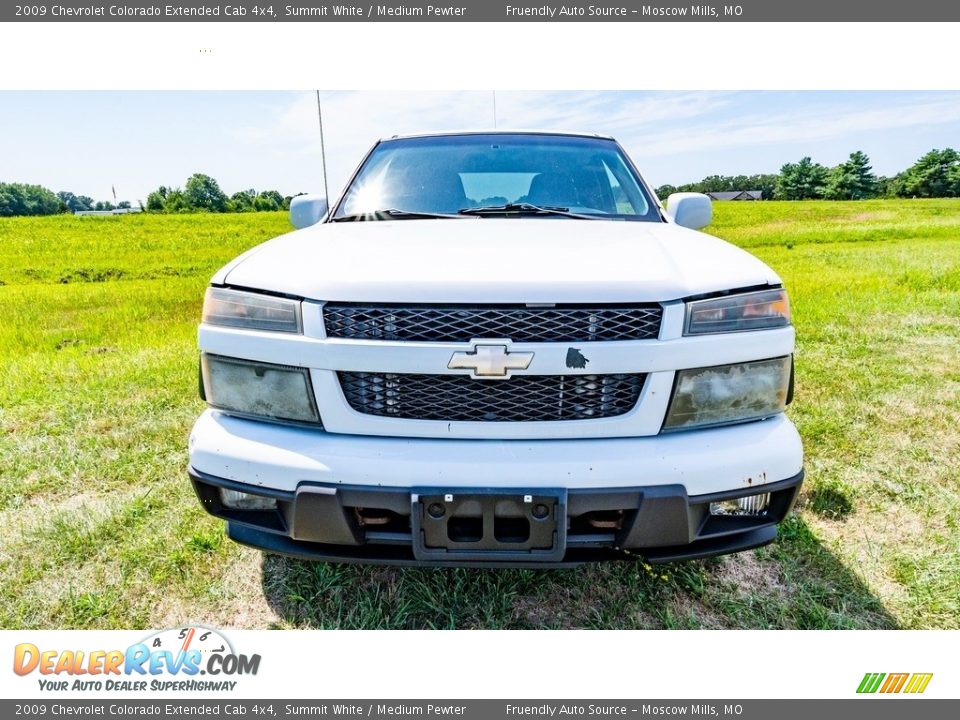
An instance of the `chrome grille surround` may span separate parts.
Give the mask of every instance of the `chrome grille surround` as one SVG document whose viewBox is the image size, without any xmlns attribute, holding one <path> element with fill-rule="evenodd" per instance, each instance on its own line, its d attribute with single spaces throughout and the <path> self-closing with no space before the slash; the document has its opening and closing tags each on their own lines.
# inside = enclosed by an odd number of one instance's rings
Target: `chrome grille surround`
<svg viewBox="0 0 960 720">
<path fill-rule="evenodd" d="M 523 375 L 500 381 L 477 380 L 468 376 L 451 374 L 406 374 L 339 371 L 338 377 L 342 391 L 349 405 L 357 412 L 389 418 L 413 420 L 514 422 L 588 420 L 620 416 L 632 410 L 638 402 L 646 376 L 641 374 L 577 375 Z"/>
<path fill-rule="evenodd" d="M 660 304 L 585 306 L 561 306 L 543 307 L 520 305 L 445 306 L 421 305 L 370 305 L 347 303 L 327 303 L 323 310 L 327 337 L 366 340 L 425 342 L 462 342 L 485 338 L 505 338 L 517 342 L 582 342 L 654 339 L 659 335 L 663 312 Z"/>
</svg>

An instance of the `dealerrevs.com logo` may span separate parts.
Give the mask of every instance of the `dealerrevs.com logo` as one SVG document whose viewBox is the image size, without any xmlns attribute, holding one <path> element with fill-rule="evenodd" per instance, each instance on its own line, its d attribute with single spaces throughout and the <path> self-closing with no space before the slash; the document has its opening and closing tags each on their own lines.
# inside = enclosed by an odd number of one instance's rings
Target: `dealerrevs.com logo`
<svg viewBox="0 0 960 720">
<path fill-rule="evenodd" d="M 18 676 L 29 676 L 36 673 L 40 689 L 46 691 L 233 691 L 238 683 L 235 677 L 257 675 L 262 657 L 258 654 L 247 655 L 235 652 L 231 643 L 218 631 L 202 627 L 193 626 L 160 631 L 122 650 L 44 649 L 30 643 L 22 643 L 15 646 L 13 669 Z"/>
<path fill-rule="evenodd" d="M 933 677 L 933 673 L 866 673 L 857 689 L 857 694 L 871 694 L 875 693 L 888 694 L 919 694 L 924 692 Z"/>
</svg>

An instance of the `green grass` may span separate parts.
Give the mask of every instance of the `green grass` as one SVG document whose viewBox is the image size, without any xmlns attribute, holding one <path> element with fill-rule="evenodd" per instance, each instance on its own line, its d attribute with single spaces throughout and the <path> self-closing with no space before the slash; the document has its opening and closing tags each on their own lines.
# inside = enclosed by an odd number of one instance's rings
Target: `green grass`
<svg viewBox="0 0 960 720">
<path fill-rule="evenodd" d="M 187 433 L 202 404 L 196 397 L 195 327 L 203 290 L 214 270 L 239 252 L 290 227 L 282 214 L 3 219 L 0 225 L 0 528 L 0 628 L 146 628 L 191 621 L 239 627 L 732 628 L 960 628 L 960 226 L 960 200 L 843 203 L 718 203 L 711 232 L 749 249 L 776 268 L 790 291 L 798 334 L 796 399 L 789 411 L 804 436 L 808 477 L 796 514 L 786 522 L 776 545 L 734 557 L 666 566 L 629 562 L 558 571 L 409 570 L 312 564 L 261 555 L 225 540 L 222 525 L 200 509 L 185 476 Z"/>
</svg>

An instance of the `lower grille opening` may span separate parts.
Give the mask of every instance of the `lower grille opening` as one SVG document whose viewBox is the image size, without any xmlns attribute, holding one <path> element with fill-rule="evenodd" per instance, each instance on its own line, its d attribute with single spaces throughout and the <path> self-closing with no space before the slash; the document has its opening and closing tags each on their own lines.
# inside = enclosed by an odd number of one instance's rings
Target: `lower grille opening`
<svg viewBox="0 0 960 720">
<path fill-rule="evenodd" d="M 483 537 L 483 517 L 452 517 L 447 524 L 447 533 L 450 540 L 454 542 L 479 542 Z"/>
<path fill-rule="evenodd" d="M 358 526 L 364 530 L 376 532 L 409 533 L 411 528 L 409 516 L 399 514 L 390 510 L 377 508 L 355 507 L 351 509 Z"/>
<path fill-rule="evenodd" d="M 495 518 L 494 525 L 494 534 L 497 541 L 507 543 L 522 543 L 528 541 L 530 537 L 530 522 L 525 518 Z"/>
<path fill-rule="evenodd" d="M 613 511 L 594 511 L 586 514 L 585 519 L 588 525 L 595 529 L 613 529 L 618 530 L 623 527 L 624 513 L 623 509 Z"/>
<path fill-rule="evenodd" d="M 592 511 L 570 518 L 568 533 L 572 535 L 590 535 L 600 533 L 611 533 L 623 529 L 626 514 L 624 510 L 605 510 L 603 511 Z"/>
<path fill-rule="evenodd" d="M 338 376 L 344 396 L 353 410 L 366 414 L 401 419 L 498 422 L 553 421 L 585 420 L 613 417 L 625 414 L 634 408 L 639 399 L 645 378 L 643 374 L 517 376 L 504 380 L 480 380 L 460 375 L 374 373 L 340 371 Z"/>
</svg>

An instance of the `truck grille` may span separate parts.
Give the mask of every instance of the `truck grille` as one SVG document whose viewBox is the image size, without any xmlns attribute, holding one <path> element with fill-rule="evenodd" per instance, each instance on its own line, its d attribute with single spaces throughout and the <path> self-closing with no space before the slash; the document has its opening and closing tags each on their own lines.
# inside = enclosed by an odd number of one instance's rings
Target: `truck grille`
<svg viewBox="0 0 960 720">
<path fill-rule="evenodd" d="M 598 307 L 576 306 L 543 307 L 511 306 L 396 306 L 329 303 L 324 306 L 325 327 L 328 337 L 386 341 L 461 342 L 477 338 L 502 338 L 520 342 L 580 342 L 649 339 L 658 337 L 662 316 L 661 305 L 606 306 Z"/>
<path fill-rule="evenodd" d="M 643 374 L 519 376 L 504 380 L 478 380 L 462 375 L 374 373 L 340 371 L 338 377 L 345 397 L 353 410 L 366 414 L 400 419 L 503 422 L 583 420 L 620 416 L 628 412 L 637 404 L 645 378 Z"/>
</svg>

